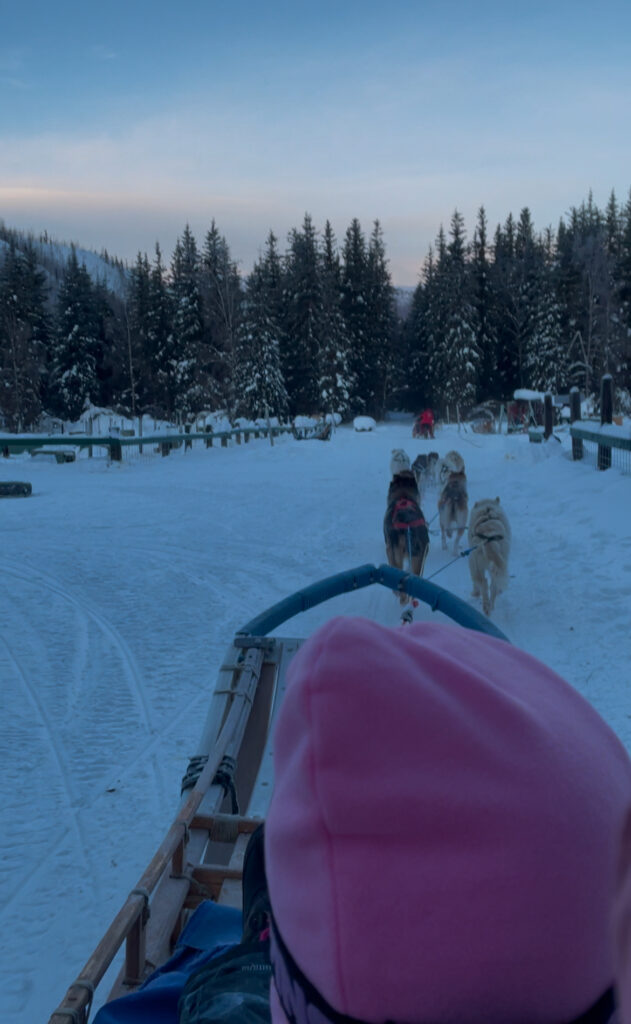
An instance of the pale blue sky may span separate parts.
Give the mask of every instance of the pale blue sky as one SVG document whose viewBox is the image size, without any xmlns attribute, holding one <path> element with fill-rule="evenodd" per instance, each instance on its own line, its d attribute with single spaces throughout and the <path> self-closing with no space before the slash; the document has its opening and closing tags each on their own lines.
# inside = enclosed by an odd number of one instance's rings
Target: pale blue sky
<svg viewBox="0 0 631 1024">
<path fill-rule="evenodd" d="M 181 0 L 180 4 L 141 0 L 104 4 L 0 0 L 0 216 L 9 225 L 50 233 L 129 258 L 160 241 L 168 257 L 187 220 L 200 240 L 214 216 L 244 271 L 248 271 L 271 227 L 283 242 L 308 210 L 319 228 L 330 218 L 340 240 L 351 218 L 357 215 L 368 233 L 375 217 L 382 221 L 394 279 L 399 284 L 414 284 L 429 244 L 457 206 L 464 214 L 471 234 L 478 205 L 485 204 L 491 225 L 528 204 L 538 229 L 553 223 L 592 188 L 597 202 L 604 204 L 612 186 L 624 201 L 631 184 L 631 2 L 536 2 L 441 0 L 300 3 Z"/>
</svg>

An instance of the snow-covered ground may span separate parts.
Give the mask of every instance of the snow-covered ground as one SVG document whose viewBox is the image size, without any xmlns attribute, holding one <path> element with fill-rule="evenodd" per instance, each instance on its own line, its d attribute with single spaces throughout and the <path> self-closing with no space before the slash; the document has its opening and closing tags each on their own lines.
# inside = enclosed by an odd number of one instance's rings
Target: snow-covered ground
<svg viewBox="0 0 631 1024">
<path fill-rule="evenodd" d="M 329 443 L 280 438 L 272 449 L 264 439 L 226 449 L 175 451 L 168 459 L 152 455 L 112 465 L 97 457 L 62 465 L 26 457 L 0 461 L 0 479 L 31 480 L 33 497 L 2 501 L 3 545 L 0 602 L 0 1021 L 27 1024 L 47 1020 L 155 850 L 178 804 L 180 779 L 195 748 L 218 667 L 232 635 L 247 620 L 292 591 L 345 568 L 384 560 L 382 525 L 391 448 L 404 447 L 412 458 L 420 451 L 459 449 L 466 460 L 471 500 L 500 495 L 513 527 L 510 588 L 498 600 L 494 619 L 515 643 L 532 652 L 566 677 L 596 706 L 631 751 L 631 699 L 628 693 L 631 640 L 629 620 L 631 590 L 630 477 L 569 461 L 567 443 L 529 444 L 527 437 L 462 434 L 448 427 L 431 443 L 411 439 L 411 422 L 380 425 L 372 433 L 340 428 Z M 334 612 L 360 613 L 396 625 L 400 607 L 388 590 L 371 588 L 317 608 L 282 629 L 286 635 L 305 635 Z M 437 582 L 467 599 L 470 591 L 469 569 L 462 558 L 435 577 Z M 428 576 L 451 560 L 434 535 L 425 571 Z M 428 519 L 436 510 L 436 493 L 429 491 L 423 504 Z"/>
</svg>

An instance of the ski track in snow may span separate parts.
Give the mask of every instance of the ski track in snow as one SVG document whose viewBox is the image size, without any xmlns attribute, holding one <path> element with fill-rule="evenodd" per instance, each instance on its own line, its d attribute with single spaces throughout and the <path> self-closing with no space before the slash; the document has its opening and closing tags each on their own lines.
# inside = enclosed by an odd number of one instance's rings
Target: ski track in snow
<svg viewBox="0 0 631 1024">
<path fill-rule="evenodd" d="M 44 727 L 48 751 L 61 779 L 66 810 L 65 820 L 71 826 L 77 837 L 84 866 L 92 876 L 96 876 L 96 886 L 95 899 L 99 899 L 101 895 L 93 857 L 89 850 L 82 817 L 78 812 L 78 794 L 63 748 L 58 739 L 56 731 L 52 725 L 35 688 L 5 638 L 0 635 L 0 640 L 6 651 L 20 681 L 23 692 Z M 30 871 L 13 889 L 4 905 L 0 906 L 0 924 L 12 902 L 28 883 Z"/>
<path fill-rule="evenodd" d="M 60 466 L 28 459 L 0 462 L 0 476 L 32 480 L 33 498 L 1 503 L 6 553 L 0 560 L 6 584 L 0 595 L 0 663 L 4 669 L 0 694 L 0 892 L 0 1020 L 15 1024 L 46 1020 L 151 858 L 177 808 L 180 779 L 197 744 L 218 668 L 234 632 L 249 619 L 297 589 L 349 567 L 384 561 L 382 527 L 391 448 L 404 447 L 413 458 L 418 451 L 460 449 L 466 461 L 470 501 L 499 494 L 513 527 L 509 589 L 498 599 L 494 619 L 512 641 L 550 664 L 591 701 L 631 750 L 631 709 L 627 695 L 631 546 L 627 523 L 631 478 L 569 461 L 565 445 L 529 445 L 526 438 L 473 435 L 447 427 L 430 444 L 411 439 L 411 423 L 390 423 L 364 435 L 342 427 L 329 444 L 283 438 L 272 448 L 261 439 L 246 445 L 130 459 L 117 466 L 97 458 Z M 279 628 L 281 635 L 306 636 L 334 614 L 360 614 L 397 627 L 402 607 L 386 588 L 373 587 L 329 601 Z M 425 575 L 467 600 L 472 586 L 465 561 L 441 550 L 438 523 L 434 519 Z M 429 488 L 422 501 L 426 519 L 435 515 L 438 490 Z M 415 619 L 436 617 L 421 605 Z"/>
<path fill-rule="evenodd" d="M 139 710 L 141 721 L 147 734 L 151 736 L 154 732 L 150 707 L 145 690 L 145 684 L 127 644 L 104 615 L 88 605 L 85 600 L 81 602 L 65 587 L 42 572 L 29 567 L 26 575 L 6 559 L 3 567 L 5 574 L 27 583 L 34 582 L 55 594 L 74 607 L 83 623 L 89 618 L 97 625 L 110 642 L 123 667 L 125 678 Z M 152 791 L 152 795 L 161 807 L 167 804 L 167 788 L 161 764 L 156 752 L 152 750 L 151 755 L 157 791 Z M 76 695 L 79 688 L 75 671 L 71 678 L 71 706 L 67 718 L 72 716 L 72 705 L 76 703 Z M 85 661 L 85 635 L 87 631 L 84 626 L 79 632 L 80 640 L 78 657 L 81 661 Z M 147 752 L 152 748 L 145 746 L 143 751 Z"/>
</svg>

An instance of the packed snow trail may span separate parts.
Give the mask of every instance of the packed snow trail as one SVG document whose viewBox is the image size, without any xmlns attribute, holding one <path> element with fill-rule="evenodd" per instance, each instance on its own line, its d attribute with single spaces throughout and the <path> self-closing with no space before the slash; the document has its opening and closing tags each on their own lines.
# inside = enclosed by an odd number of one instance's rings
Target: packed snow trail
<svg viewBox="0 0 631 1024">
<path fill-rule="evenodd" d="M 0 595 L 0 782 L 0 1020 L 15 1024 L 46 1020 L 153 854 L 178 805 L 180 779 L 195 748 L 218 667 L 237 627 L 300 587 L 355 565 L 385 561 L 382 529 L 391 448 L 404 447 L 412 458 L 421 451 L 459 449 L 466 462 L 470 501 L 499 495 L 511 522 L 513 539 L 508 590 L 498 599 L 493 619 L 510 639 L 560 672 L 595 705 L 631 750 L 631 702 L 626 694 L 631 648 L 627 619 L 631 594 L 631 540 L 627 528 L 631 478 L 570 461 L 565 444 L 530 445 L 525 437 L 460 434 L 447 427 L 431 442 L 411 439 L 411 420 L 362 433 L 339 429 L 330 443 L 281 439 L 272 448 L 263 440 L 225 449 L 176 451 L 167 459 L 151 456 L 109 467 L 103 458 L 59 465 L 27 458 L 0 462 L 1 478 L 31 480 L 33 497 L 2 502 L 4 587 Z M 400 605 L 389 591 L 374 587 L 330 601 L 280 628 L 285 635 L 306 635 L 333 614 L 362 614 L 394 626 L 400 622 Z M 435 582 L 468 600 L 472 588 L 465 558 L 437 574 Z M 434 532 L 425 571 L 428 577 L 452 560 Z M 436 512 L 437 492 L 429 489 L 422 502 L 426 519 Z M 416 620 L 433 614 L 423 605 L 414 612 Z"/>
</svg>

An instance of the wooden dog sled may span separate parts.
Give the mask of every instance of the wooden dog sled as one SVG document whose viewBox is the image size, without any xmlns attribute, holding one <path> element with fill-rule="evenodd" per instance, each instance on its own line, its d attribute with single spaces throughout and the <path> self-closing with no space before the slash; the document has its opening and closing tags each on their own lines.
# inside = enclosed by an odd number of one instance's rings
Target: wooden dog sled
<svg viewBox="0 0 631 1024">
<path fill-rule="evenodd" d="M 291 595 L 245 625 L 235 636 L 220 668 L 197 755 L 192 758 L 183 781 L 183 798 L 179 811 L 150 863 L 51 1018 L 48 1024 L 86 1024 L 95 990 L 123 946 L 125 959 L 107 1001 L 136 990 L 155 968 L 166 962 L 191 912 L 206 898 L 240 909 L 242 862 L 249 835 L 265 816 L 272 791 L 272 728 L 284 694 L 287 667 L 303 640 L 267 636 L 288 619 L 336 596 L 378 583 L 394 591 L 403 591 L 466 627 L 507 639 L 498 628 L 470 605 L 433 583 L 388 566 L 365 565 L 328 578 Z"/>
</svg>

